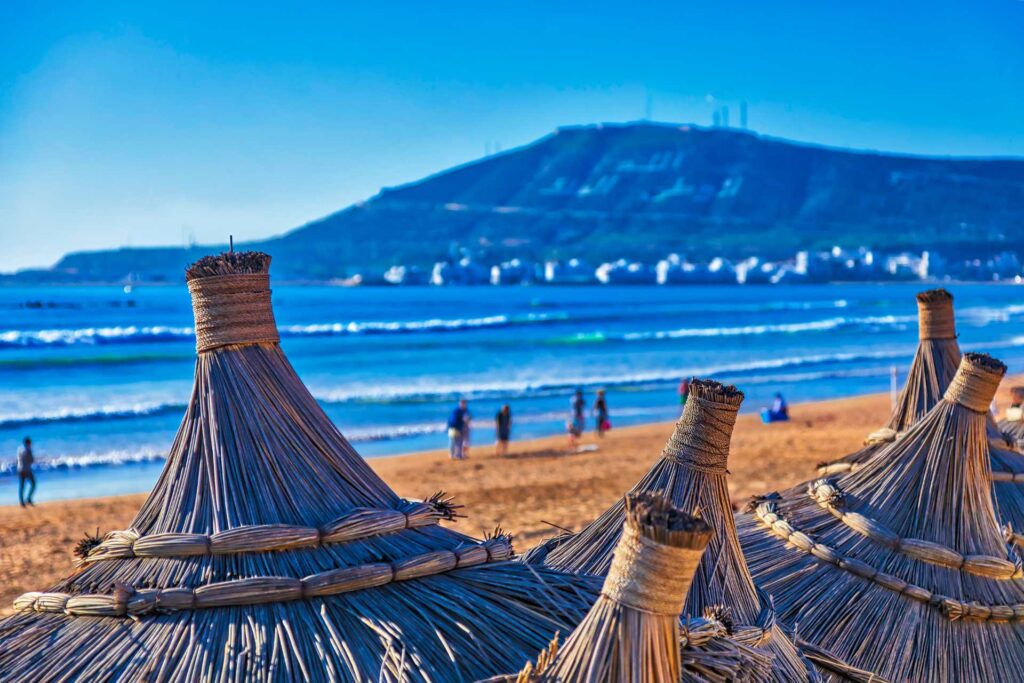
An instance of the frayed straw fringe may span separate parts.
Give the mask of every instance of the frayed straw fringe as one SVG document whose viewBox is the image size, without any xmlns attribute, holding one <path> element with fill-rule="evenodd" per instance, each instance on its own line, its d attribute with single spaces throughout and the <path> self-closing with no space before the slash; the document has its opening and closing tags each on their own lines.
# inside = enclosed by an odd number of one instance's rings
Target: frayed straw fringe
<svg viewBox="0 0 1024 683">
<path fill-rule="evenodd" d="M 1024 623 L 1006 621 L 1024 601 L 1024 580 L 998 580 L 923 560 L 941 546 L 966 559 L 981 556 L 1004 558 L 997 571 L 1019 565 L 1020 559 L 1008 549 L 991 493 L 989 437 L 985 410 L 1006 367 L 982 354 L 966 354 L 950 390 L 928 415 L 858 470 L 837 479 L 846 505 L 856 509 L 869 523 L 844 524 L 803 490 L 795 489 L 758 500 L 758 517 L 739 519 L 742 545 L 757 581 L 772 593 L 784 622 L 798 624 L 800 637 L 833 653 L 849 664 L 896 681 L 1024 681 Z M 916 543 L 891 543 L 892 538 L 915 539 Z"/>
<path fill-rule="evenodd" d="M 690 396 L 674 435 L 661 458 L 632 489 L 631 493 L 656 492 L 667 495 L 674 505 L 684 510 L 698 511 L 714 532 L 694 578 L 683 614 L 687 618 L 701 617 L 706 611 L 724 605 L 730 609 L 732 618 L 748 638 L 747 642 L 769 651 L 773 656 L 773 679 L 784 681 L 816 680 L 817 674 L 777 624 L 771 600 L 755 586 L 740 548 L 728 491 L 726 465 L 728 442 L 743 395 L 737 389 L 709 381 L 697 380 L 691 383 Z M 579 533 L 554 547 L 553 543 L 526 555 L 525 560 L 583 574 L 604 575 L 611 565 L 612 553 L 620 537 L 625 514 L 624 501 L 620 500 Z"/>
<path fill-rule="evenodd" d="M 614 560 L 597 603 L 560 648 L 556 641 L 517 676 L 503 678 L 521 683 L 580 683 L 598 681 L 611 683 L 701 681 L 718 683 L 766 680 L 770 670 L 770 657 L 726 638 L 727 624 L 715 617 L 689 621 L 681 631 L 679 615 L 695 569 L 712 531 L 704 522 L 673 507 L 664 496 L 652 494 L 639 494 L 626 497 L 624 530 L 614 554 Z"/>
<path fill-rule="evenodd" d="M 600 581 L 498 560 L 459 570 L 458 565 L 500 558 L 511 552 L 500 533 L 483 543 L 436 524 L 436 517 L 455 510 L 442 496 L 417 506 L 396 496 L 346 441 L 306 389 L 276 343 L 266 341 L 267 325 L 248 327 L 234 320 L 233 296 L 260 307 L 264 323 L 271 315 L 268 292 L 251 290 L 255 278 L 265 277 L 269 256 L 237 252 L 199 261 L 187 273 L 192 290 L 205 293 L 194 301 L 209 340 L 235 340 L 198 353 L 192 397 L 159 480 L 125 534 L 109 536 L 98 553 L 91 540 L 82 551 L 91 560 L 46 593 L 21 599 L 18 606 L 33 609 L 0 621 L 0 680 L 435 681 L 472 680 L 515 668 L 548 643 L 556 631 L 568 632 L 586 613 L 600 589 Z M 408 578 L 324 598 L 316 594 L 366 579 Z M 53 614 L 60 606 L 73 612 L 129 614 L 131 618 Z M 208 288 L 204 280 L 227 281 L 239 277 L 246 285 Z M 154 607 L 177 608 L 172 614 L 147 610 L 152 595 L 162 596 Z M 209 314 L 217 307 L 229 311 L 224 317 Z M 200 609 L 204 593 L 209 604 L 225 605 Z M 259 604 L 270 596 L 287 601 Z"/>
</svg>

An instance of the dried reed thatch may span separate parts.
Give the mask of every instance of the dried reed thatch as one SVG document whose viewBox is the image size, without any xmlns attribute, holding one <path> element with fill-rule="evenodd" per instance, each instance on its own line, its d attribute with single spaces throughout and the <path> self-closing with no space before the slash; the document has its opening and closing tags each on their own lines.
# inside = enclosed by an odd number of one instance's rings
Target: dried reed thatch
<svg viewBox="0 0 1024 683">
<path fill-rule="evenodd" d="M 942 399 L 960 364 L 962 354 L 957 340 L 952 295 L 943 288 L 918 293 L 917 297 L 920 341 L 903 388 L 888 424 L 867 437 L 864 448 L 833 462 L 819 465 L 818 477 L 837 476 L 857 469 L 887 446 L 896 440 L 921 419 Z M 1011 443 L 989 415 L 988 428 L 994 485 L 998 506 L 1003 517 L 1015 531 L 1024 529 L 1024 458 L 1012 450 Z"/>
<path fill-rule="evenodd" d="M 739 545 L 727 484 L 727 461 L 731 436 L 743 395 L 737 388 L 711 381 L 694 380 L 682 415 L 659 460 L 633 488 L 631 492 L 657 492 L 666 495 L 676 507 L 700 513 L 714 531 L 706 553 L 697 570 L 683 613 L 686 618 L 700 617 L 708 610 L 724 606 L 730 610 L 734 625 L 732 635 L 737 641 L 766 649 L 773 654 L 773 676 L 774 680 L 797 681 L 818 677 L 775 621 L 775 612 L 769 597 L 755 586 Z M 613 551 L 619 540 L 625 515 L 625 503 L 621 500 L 575 536 L 550 544 L 525 556 L 526 561 L 585 574 L 605 575 L 612 564 Z"/>
<path fill-rule="evenodd" d="M 734 642 L 725 635 L 728 627 L 720 615 L 712 614 L 680 624 L 680 616 L 695 571 L 712 532 L 705 522 L 672 506 L 669 500 L 658 493 L 629 494 L 625 500 L 625 523 L 600 597 L 578 628 L 559 646 L 556 638 L 535 664 L 529 664 L 517 675 L 492 678 L 489 683 L 585 683 L 595 681 L 614 683 L 675 683 L 682 681 L 717 683 L 767 680 L 771 668 L 768 654 Z"/>
<path fill-rule="evenodd" d="M 128 529 L 85 544 L 79 569 L 45 593 L 29 593 L 15 600 L 16 615 L 0 622 L 0 680 L 461 681 L 511 670 L 548 643 L 555 632 L 575 626 L 596 598 L 599 583 L 506 561 L 512 554 L 509 537 L 499 533 L 480 542 L 437 524 L 452 508 L 441 495 L 421 502 L 402 500 L 375 474 L 328 419 L 282 354 L 271 307 L 267 255 L 256 253 L 231 253 L 200 260 L 186 272 L 195 312 L 198 356 L 192 397 L 160 479 Z"/>
<path fill-rule="evenodd" d="M 1003 419 L 998 422 L 999 429 L 1016 450 L 1020 451 L 1024 446 L 1024 408 L 1020 407 L 1024 404 L 1024 387 L 1019 386 L 1011 388 L 1011 397 L 1012 405 L 1005 413 Z"/>
<path fill-rule="evenodd" d="M 919 317 L 919 342 L 905 382 L 889 420 L 886 426 L 869 435 L 862 449 L 830 463 L 822 463 L 818 468 L 818 476 L 832 476 L 850 471 L 868 460 L 882 448 L 923 418 L 942 397 L 960 363 L 961 351 L 957 341 L 952 295 L 943 288 L 919 293 L 916 297 Z"/>
<path fill-rule="evenodd" d="M 839 656 L 842 660 L 893 681 L 1024 681 L 1024 569 L 1014 550 L 1007 544 L 992 494 L 987 411 L 1006 366 L 982 354 L 966 354 L 942 400 L 906 433 L 857 469 L 836 479 L 817 479 L 803 491 L 769 495 L 753 501 L 753 516 L 739 518 L 742 545 L 756 581 L 773 594 L 783 622 L 797 624 L 800 637 Z"/>
</svg>

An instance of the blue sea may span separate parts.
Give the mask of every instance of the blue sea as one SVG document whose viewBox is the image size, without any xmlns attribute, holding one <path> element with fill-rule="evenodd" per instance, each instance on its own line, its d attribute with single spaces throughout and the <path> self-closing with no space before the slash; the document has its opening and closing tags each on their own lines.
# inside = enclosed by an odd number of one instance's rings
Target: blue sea
<svg viewBox="0 0 1024 683">
<path fill-rule="evenodd" d="M 845 284 L 820 286 L 367 288 L 277 286 L 273 293 L 282 344 L 297 371 L 329 415 L 365 457 L 375 457 L 446 446 L 445 419 L 458 397 L 466 397 L 475 416 L 474 444 L 491 444 L 494 412 L 506 401 L 513 408 L 513 439 L 564 432 L 571 392 L 581 386 L 591 401 L 597 387 L 607 388 L 613 427 L 675 418 L 678 412 L 677 383 L 682 376 L 699 375 L 737 384 L 748 394 L 744 409 L 757 410 L 778 390 L 793 402 L 889 390 L 891 366 L 904 372 L 916 347 L 916 284 Z M 35 442 L 39 501 L 146 491 L 154 484 L 189 397 L 195 356 L 190 303 L 185 287 L 70 287 L 0 288 L 0 504 L 17 501 L 14 459 L 21 439 L 28 434 Z M 1024 372 L 1024 289 L 1003 285 L 953 285 L 963 348 L 990 352 L 1009 363 L 1011 372 Z"/>
</svg>

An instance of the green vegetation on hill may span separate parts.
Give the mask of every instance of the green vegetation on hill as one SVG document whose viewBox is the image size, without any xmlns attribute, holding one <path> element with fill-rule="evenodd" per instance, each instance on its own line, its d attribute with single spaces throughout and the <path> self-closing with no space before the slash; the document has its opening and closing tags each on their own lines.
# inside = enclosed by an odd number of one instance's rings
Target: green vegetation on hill
<svg viewBox="0 0 1024 683">
<path fill-rule="evenodd" d="M 278 277 L 322 279 L 383 270 L 393 264 L 425 266 L 449 256 L 455 246 L 488 263 L 512 257 L 537 259 L 581 257 L 592 263 L 619 258 L 654 260 L 672 252 L 698 257 L 758 255 L 773 259 L 801 249 L 865 245 L 881 250 L 924 249 L 961 255 L 1018 247 L 1024 226 L 1024 160 L 930 158 L 830 149 L 761 137 L 745 131 L 644 123 L 563 128 L 532 144 L 473 162 L 404 186 L 384 190 L 371 199 L 271 239 L 246 245 L 273 253 Z M 79 279 L 118 280 L 131 273 L 142 279 L 177 279 L 203 249 L 127 249 L 69 254 L 54 267 Z"/>
</svg>

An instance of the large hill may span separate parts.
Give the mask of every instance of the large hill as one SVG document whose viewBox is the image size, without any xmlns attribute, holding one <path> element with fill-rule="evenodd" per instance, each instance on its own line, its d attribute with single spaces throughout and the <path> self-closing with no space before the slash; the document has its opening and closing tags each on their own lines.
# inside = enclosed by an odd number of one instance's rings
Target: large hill
<svg viewBox="0 0 1024 683">
<path fill-rule="evenodd" d="M 833 149 L 768 138 L 740 130 L 646 123 L 565 127 L 529 145 L 451 169 L 407 185 L 382 190 L 377 196 L 274 238 L 250 245 L 273 253 L 278 275 L 323 279 L 382 269 L 394 264 L 428 264 L 450 255 L 455 245 L 488 262 L 515 256 L 534 259 L 580 257 L 595 262 L 622 257 L 652 261 L 674 251 L 694 257 L 717 255 L 778 257 L 805 248 L 867 245 L 881 250 L 926 249 L 956 254 L 987 253 L 999 248 L 1017 248 L 1024 231 L 1024 160 L 920 157 Z M 179 277 L 185 263 L 209 249 L 166 248 L 70 253 L 55 266 L 54 276 L 104 280 L 118 279 L 130 272 L 143 279 Z"/>
</svg>

